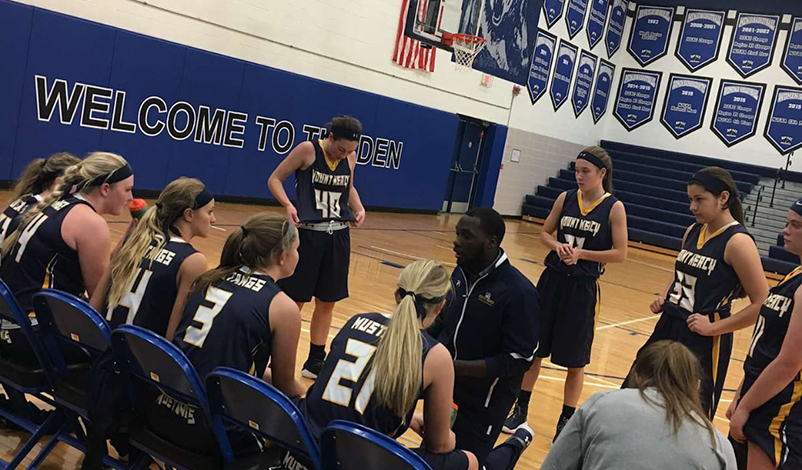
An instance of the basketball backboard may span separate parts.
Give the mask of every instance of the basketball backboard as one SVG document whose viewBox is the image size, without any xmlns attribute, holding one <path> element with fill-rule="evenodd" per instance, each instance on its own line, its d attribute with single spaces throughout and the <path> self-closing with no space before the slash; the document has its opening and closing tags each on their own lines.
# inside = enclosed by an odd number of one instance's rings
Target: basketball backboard
<svg viewBox="0 0 802 470">
<path fill-rule="evenodd" d="M 407 13 L 405 28 L 405 34 L 428 45 L 451 51 L 451 45 L 443 42 L 443 37 L 447 34 L 465 33 L 477 35 L 479 27 L 479 20 L 484 4 L 484 0 L 409 0 L 409 7 Z"/>
</svg>

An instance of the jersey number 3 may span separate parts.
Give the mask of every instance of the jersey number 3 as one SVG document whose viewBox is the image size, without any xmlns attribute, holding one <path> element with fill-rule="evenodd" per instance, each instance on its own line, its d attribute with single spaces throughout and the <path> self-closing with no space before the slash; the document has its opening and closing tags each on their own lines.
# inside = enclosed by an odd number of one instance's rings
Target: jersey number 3
<svg viewBox="0 0 802 470">
<path fill-rule="evenodd" d="M 346 407 L 350 407 L 355 386 L 342 385 L 340 381 L 344 379 L 357 384 L 366 366 L 376 351 L 376 347 L 372 345 L 353 339 L 348 339 L 345 353 L 356 358 L 355 363 L 344 359 L 339 360 L 330 378 L 322 395 L 324 400 Z M 371 371 L 358 393 L 353 408 L 362 415 L 365 411 L 375 386 L 375 373 Z"/>
<path fill-rule="evenodd" d="M 340 218 L 340 201 L 341 193 L 315 189 L 316 209 L 321 211 L 322 218 Z"/>
</svg>

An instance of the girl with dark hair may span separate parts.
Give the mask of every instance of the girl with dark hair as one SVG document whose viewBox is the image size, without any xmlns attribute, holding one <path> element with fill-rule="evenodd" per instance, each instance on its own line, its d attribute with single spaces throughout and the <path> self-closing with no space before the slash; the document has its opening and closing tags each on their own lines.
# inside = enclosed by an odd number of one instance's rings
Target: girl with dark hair
<svg viewBox="0 0 802 470">
<path fill-rule="evenodd" d="M 723 388 L 732 349 L 733 331 L 753 325 L 768 294 L 768 287 L 759 254 L 754 241 L 743 225 L 743 211 L 737 187 L 732 177 L 727 171 L 717 167 L 709 167 L 696 172 L 689 182 L 687 188 L 691 210 L 697 222 L 686 230 L 675 266 L 675 275 L 665 292 L 652 303 L 651 311 L 662 315 L 646 345 L 664 339 L 678 341 L 690 348 L 699 357 L 703 369 L 701 389 L 701 403 L 709 418 L 713 419 Z M 751 303 L 735 315 L 731 315 L 731 302 L 745 292 Z M 624 380 L 624 387 L 631 385 L 631 376 Z"/>
<path fill-rule="evenodd" d="M 285 209 L 288 219 L 299 228 L 300 247 L 298 268 L 294 275 L 280 283 L 281 289 L 294 300 L 300 309 L 314 297 L 315 303 L 310 329 L 310 352 L 302 371 L 303 376 L 312 379 L 316 378 L 325 358 L 325 347 L 336 302 L 348 297 L 348 276 L 350 260 L 350 242 L 349 223 L 359 227 L 365 219 L 365 211 L 354 184 L 355 153 L 361 137 L 362 125 L 356 118 L 338 115 L 328 126 L 328 132 L 324 138 L 300 143 L 272 173 L 268 181 L 268 186 L 272 194 Z M 294 173 L 297 191 L 295 205 L 290 201 L 283 187 L 283 181 Z"/>
</svg>

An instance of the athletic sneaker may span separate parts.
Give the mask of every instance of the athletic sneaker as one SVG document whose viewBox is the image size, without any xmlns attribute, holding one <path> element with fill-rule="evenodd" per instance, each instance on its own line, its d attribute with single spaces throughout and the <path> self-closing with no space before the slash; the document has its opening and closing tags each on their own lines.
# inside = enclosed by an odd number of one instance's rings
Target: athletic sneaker
<svg viewBox="0 0 802 470">
<path fill-rule="evenodd" d="M 553 439 L 553 442 L 555 442 L 569 420 L 570 418 L 562 416 L 561 416 L 558 421 L 555 435 Z"/>
<path fill-rule="evenodd" d="M 513 434 L 522 426 L 526 426 L 526 423 L 528 410 L 523 409 L 516 402 L 510 414 L 504 423 L 502 430 L 504 433 Z"/>
<path fill-rule="evenodd" d="M 318 358 L 310 356 L 304 364 L 302 370 L 302 376 L 312 380 L 316 379 L 321 370 L 325 360 L 325 358 Z"/>
<path fill-rule="evenodd" d="M 525 450 L 531 443 L 534 436 L 534 432 L 526 422 L 522 423 L 515 432 L 513 436 L 506 441 L 509 442 L 515 440 L 519 441 L 521 446 L 521 451 Z"/>
</svg>

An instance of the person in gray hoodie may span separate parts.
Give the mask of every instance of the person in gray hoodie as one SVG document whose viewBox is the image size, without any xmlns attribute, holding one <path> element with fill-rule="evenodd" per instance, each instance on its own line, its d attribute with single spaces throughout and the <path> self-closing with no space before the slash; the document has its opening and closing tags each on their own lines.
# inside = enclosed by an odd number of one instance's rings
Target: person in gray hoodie
<svg viewBox="0 0 802 470">
<path fill-rule="evenodd" d="M 596 393 L 581 406 L 567 424 L 544 461 L 541 470 L 590 470 L 613 469 L 644 470 L 737 470 L 736 459 L 730 443 L 712 424 L 701 407 L 698 390 L 701 376 L 701 367 L 698 359 L 688 348 L 677 342 L 662 340 L 654 343 L 641 351 L 633 368 L 636 388 Z"/>
</svg>

